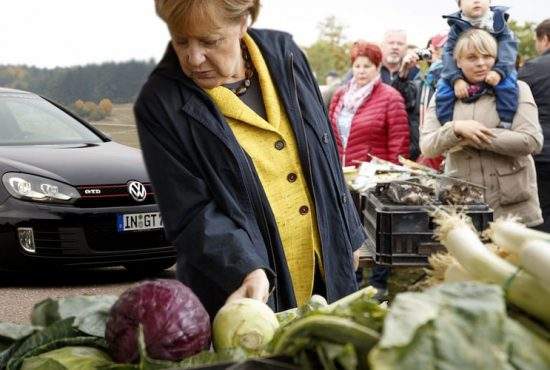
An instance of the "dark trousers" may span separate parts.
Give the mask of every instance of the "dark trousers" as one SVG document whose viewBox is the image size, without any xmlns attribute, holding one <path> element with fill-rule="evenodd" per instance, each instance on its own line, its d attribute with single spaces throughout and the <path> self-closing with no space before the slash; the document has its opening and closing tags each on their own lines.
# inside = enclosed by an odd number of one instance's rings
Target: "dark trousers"
<svg viewBox="0 0 550 370">
<path fill-rule="evenodd" d="M 313 289 L 312 294 L 315 295 L 319 295 L 326 298 L 326 285 L 321 272 L 320 271 L 318 263 L 316 263 L 315 266 L 315 271 Z"/>
<path fill-rule="evenodd" d="M 534 228 L 545 232 L 550 232 L 550 162 L 535 162 L 536 169 L 537 175 L 537 180 L 539 199 L 543 217 L 544 223 Z"/>
<path fill-rule="evenodd" d="M 378 289 L 382 289 L 386 290 L 388 287 L 388 280 L 392 269 L 388 266 L 374 265 L 372 269 L 368 280 L 368 284 Z"/>
</svg>

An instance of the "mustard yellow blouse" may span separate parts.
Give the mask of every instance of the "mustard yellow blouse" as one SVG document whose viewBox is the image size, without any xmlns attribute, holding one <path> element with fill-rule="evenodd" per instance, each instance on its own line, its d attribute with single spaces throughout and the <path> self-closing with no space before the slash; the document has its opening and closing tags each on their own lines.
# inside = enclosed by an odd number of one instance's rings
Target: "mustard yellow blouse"
<svg viewBox="0 0 550 370">
<path fill-rule="evenodd" d="M 244 39 L 259 79 L 264 103 L 267 115 L 267 121 L 257 114 L 228 89 L 222 86 L 206 91 L 216 104 L 224 116 L 241 146 L 252 160 L 276 220 L 298 305 L 305 303 L 312 293 L 316 259 L 322 272 L 322 256 L 313 200 L 306 183 L 293 130 L 277 93 L 264 59 L 258 47 L 249 35 L 245 35 Z"/>
</svg>

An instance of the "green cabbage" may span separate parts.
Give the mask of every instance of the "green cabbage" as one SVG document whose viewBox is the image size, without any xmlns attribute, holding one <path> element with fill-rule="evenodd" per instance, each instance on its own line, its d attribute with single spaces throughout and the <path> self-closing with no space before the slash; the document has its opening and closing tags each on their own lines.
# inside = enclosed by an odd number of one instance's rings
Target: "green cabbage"
<svg viewBox="0 0 550 370">
<path fill-rule="evenodd" d="M 63 370 L 67 369 L 74 370 L 95 370 L 103 366 L 111 364 L 112 360 L 107 354 L 100 350 L 92 347 L 70 346 L 72 347 L 65 347 L 41 354 L 37 356 L 26 358 L 23 362 L 21 370 Z"/>
</svg>

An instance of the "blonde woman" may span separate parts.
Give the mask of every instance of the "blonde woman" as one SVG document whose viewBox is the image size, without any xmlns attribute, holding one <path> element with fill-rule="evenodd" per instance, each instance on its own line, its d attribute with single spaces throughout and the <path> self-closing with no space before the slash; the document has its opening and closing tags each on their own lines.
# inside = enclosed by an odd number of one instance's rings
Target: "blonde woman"
<svg viewBox="0 0 550 370">
<path fill-rule="evenodd" d="M 156 11 L 167 24 L 171 39 L 165 55 L 144 86 L 135 105 L 135 112 L 145 161 L 154 186 L 168 237 L 174 241 L 178 251 L 177 278 L 192 288 L 212 316 L 227 299 L 248 297 L 268 302 L 275 311 L 284 310 L 303 303 L 314 293 L 324 294 L 330 302 L 356 290 L 354 258 L 365 236 L 346 189 L 329 123 L 324 111 L 322 98 L 306 59 L 290 35 L 280 32 L 254 29 L 249 27 L 259 14 L 260 0 L 157 0 Z"/>
<path fill-rule="evenodd" d="M 439 122 L 436 115 L 434 99 L 429 107 L 424 125 L 421 130 L 420 144 L 423 155 L 431 157 L 446 153 L 445 171 L 450 174 L 484 186 L 485 200 L 493 208 L 495 217 L 511 214 L 520 217 L 527 226 L 534 226 L 542 223 L 542 219 L 537 190 L 536 174 L 532 154 L 539 152 L 542 147 L 543 138 L 538 118 L 537 108 L 528 85 L 518 80 L 519 96 L 519 104 L 510 129 L 499 128 L 500 122 L 494 95 L 483 82 L 494 66 L 497 55 L 497 42 L 488 32 L 478 29 L 472 29 L 462 34 L 455 47 L 454 54 L 457 63 L 470 87 L 468 99 L 455 102 L 453 119 L 448 122 Z"/>
</svg>

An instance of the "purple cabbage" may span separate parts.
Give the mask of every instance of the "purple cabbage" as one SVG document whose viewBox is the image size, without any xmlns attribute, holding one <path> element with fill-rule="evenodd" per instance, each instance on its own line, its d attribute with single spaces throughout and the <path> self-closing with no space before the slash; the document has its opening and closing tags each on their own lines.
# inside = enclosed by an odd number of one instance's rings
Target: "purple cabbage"
<svg viewBox="0 0 550 370">
<path fill-rule="evenodd" d="M 211 334 L 210 318 L 207 312 L 197 297 L 188 287 L 176 280 L 160 279 L 141 283 L 136 286 L 125 291 L 114 304 L 110 311 L 106 327 L 105 337 L 114 360 L 118 362 L 131 363 L 139 360 L 138 342 L 138 328 L 141 323 L 143 328 L 146 350 L 149 357 L 160 360 L 177 361 L 197 353 L 209 347 Z"/>
</svg>

